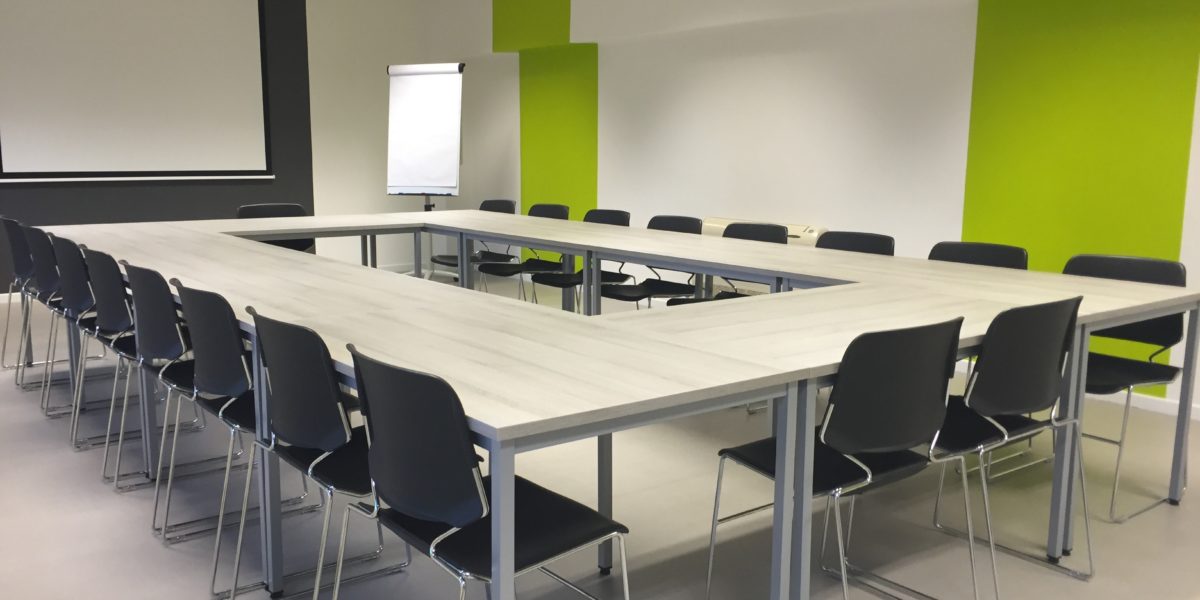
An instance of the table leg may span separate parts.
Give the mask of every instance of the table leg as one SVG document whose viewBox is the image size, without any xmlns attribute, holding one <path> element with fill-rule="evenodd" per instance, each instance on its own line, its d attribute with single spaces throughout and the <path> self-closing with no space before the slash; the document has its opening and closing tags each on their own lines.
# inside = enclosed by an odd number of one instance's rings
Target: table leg
<svg viewBox="0 0 1200 600">
<path fill-rule="evenodd" d="M 515 513 L 514 509 L 515 497 L 515 450 L 512 445 L 500 442 L 489 451 L 489 466 L 491 494 L 492 580 L 489 596 L 491 600 L 516 600 L 515 583 Z"/>
<path fill-rule="evenodd" d="M 561 306 L 564 311 L 575 312 L 575 287 L 562 288 L 562 297 Z M 563 273 L 570 274 L 575 272 L 575 256 L 564 253 L 561 258 Z"/>
<path fill-rule="evenodd" d="M 1064 550 L 1070 551 L 1070 524 L 1072 515 L 1073 463 L 1075 448 L 1075 437 L 1072 432 L 1066 431 L 1057 435 L 1054 444 L 1054 468 L 1046 555 L 1053 563 L 1063 556 Z M 1060 419 L 1077 418 L 1080 414 L 1084 393 L 1084 381 L 1090 331 L 1087 326 L 1079 326 L 1076 332 L 1064 379 L 1064 391 L 1060 399 Z"/>
<path fill-rule="evenodd" d="M 613 445 L 612 434 L 605 434 L 597 437 L 598 465 L 598 492 L 597 509 L 599 513 L 607 517 L 611 518 L 613 514 Z M 610 574 L 612 566 L 612 542 L 608 541 L 601 544 L 598 549 L 598 567 L 601 573 L 605 575 Z"/>
<path fill-rule="evenodd" d="M 585 251 L 583 268 L 584 274 L 583 283 L 581 291 L 584 295 L 584 300 L 583 304 L 584 314 L 590 316 L 599 315 L 601 311 L 601 280 L 600 276 L 601 268 L 601 261 L 593 251 Z"/>
<path fill-rule="evenodd" d="M 704 275 L 704 298 L 712 298 L 713 296 L 714 279 L 712 275 Z"/>
<path fill-rule="evenodd" d="M 372 268 L 378 268 L 377 247 L 377 235 L 368 235 L 369 253 L 369 266 Z"/>
<path fill-rule="evenodd" d="M 473 289 L 472 274 L 473 276 L 472 266 L 469 259 L 473 254 L 473 240 L 469 238 L 463 233 L 458 233 L 458 245 L 459 283 L 461 287 Z"/>
<path fill-rule="evenodd" d="M 141 426 L 141 432 L 140 443 L 143 455 L 143 463 L 148 480 L 155 480 L 158 475 L 157 455 L 153 447 L 153 441 L 160 438 L 155 433 L 157 426 L 157 408 L 156 381 L 151 372 L 139 362 L 130 365 L 129 369 L 136 369 L 139 376 L 139 398 Z"/>
<path fill-rule="evenodd" d="M 422 232 L 418 230 L 413 233 L 413 266 L 412 270 L 413 276 L 419 278 L 423 277 L 423 236 Z"/>
<path fill-rule="evenodd" d="M 360 260 L 362 266 L 369 266 L 369 257 L 368 240 L 366 235 L 360 236 Z"/>
<path fill-rule="evenodd" d="M 260 505 L 260 527 L 263 573 L 263 581 L 268 592 L 273 595 L 282 592 L 284 584 L 283 571 L 283 555 L 281 533 L 279 470 L 278 457 L 272 452 L 263 451 L 261 455 L 261 468 L 255 473 L 259 479 Z M 253 341 L 253 385 L 258 428 L 256 434 L 259 440 L 269 444 L 270 436 L 267 416 L 268 412 L 266 392 L 267 387 L 262 361 L 261 347 L 256 336 Z"/>
<path fill-rule="evenodd" d="M 68 346 L 68 367 L 69 389 L 73 391 L 78 383 L 78 374 L 79 363 L 81 359 L 80 355 L 81 337 L 81 330 L 69 321 L 66 323 Z M 83 402 L 82 396 L 80 401 Z"/>
<path fill-rule="evenodd" d="M 703 273 L 693 273 L 694 290 L 693 293 L 696 298 L 704 298 L 704 287 L 705 277 Z"/>
<path fill-rule="evenodd" d="M 1187 484 L 1187 462 L 1191 414 L 1196 376 L 1197 347 L 1200 339 L 1200 309 L 1192 309 L 1187 314 L 1187 334 L 1183 370 L 1181 375 L 1180 402 L 1177 421 L 1174 455 L 1172 463 L 1170 489 L 1167 500 L 1173 505 L 1178 505 L 1182 499 L 1184 490 Z"/>
<path fill-rule="evenodd" d="M 803 381 L 796 384 L 789 384 L 786 396 L 777 400 L 776 409 L 778 418 L 776 422 L 777 462 L 774 499 L 775 503 L 773 535 L 771 594 L 772 600 L 792 599 L 807 599 L 810 593 L 811 579 L 811 542 L 809 529 L 812 511 L 812 477 L 816 422 L 815 409 L 817 388 L 814 382 Z"/>
</svg>

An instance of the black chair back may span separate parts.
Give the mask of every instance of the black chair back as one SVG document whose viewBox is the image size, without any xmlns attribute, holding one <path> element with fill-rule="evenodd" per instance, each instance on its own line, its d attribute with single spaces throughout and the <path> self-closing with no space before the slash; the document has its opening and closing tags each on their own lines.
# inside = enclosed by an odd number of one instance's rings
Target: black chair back
<svg viewBox="0 0 1200 600">
<path fill-rule="evenodd" d="M 484 200 L 480 203 L 479 210 L 484 211 L 509 214 L 516 214 L 516 204 L 513 200 L 501 199 L 489 199 Z"/>
<path fill-rule="evenodd" d="M 251 377 L 246 360 L 246 351 L 238 322 L 231 306 L 223 297 L 215 293 L 186 287 L 175 278 L 169 282 L 177 289 L 184 318 L 188 322 L 194 361 L 194 387 L 197 392 L 218 396 L 237 397 L 251 389 Z"/>
<path fill-rule="evenodd" d="M 564 220 L 569 219 L 569 206 L 558 204 L 533 204 L 528 211 L 528 216 Z"/>
<path fill-rule="evenodd" d="M 583 221 L 592 223 L 596 223 L 620 226 L 629 226 L 630 220 L 630 213 L 622 210 L 608 209 L 590 209 L 584 216 Z"/>
<path fill-rule="evenodd" d="M 1028 253 L 1024 248 L 1008 245 L 977 242 L 966 242 L 944 241 L 937 244 L 932 248 L 928 256 L 928 260 L 935 260 L 1024 270 L 1028 269 Z"/>
<path fill-rule="evenodd" d="M 948 383 L 953 374 L 962 317 L 947 322 L 917 327 L 862 334 L 852 341 L 845 351 L 829 401 L 830 405 L 821 434 L 822 441 L 843 454 L 897 451 L 932 442 L 945 419 Z"/>
<path fill-rule="evenodd" d="M 296 217 L 309 216 L 307 211 L 301 204 L 291 203 L 261 203 L 240 206 L 237 211 L 237 218 L 262 218 L 285 217 Z M 297 239 L 264 241 L 268 244 L 297 251 L 309 251 L 315 246 L 315 240 L 311 238 L 301 238 Z"/>
<path fill-rule="evenodd" d="M 4 232 L 7 240 L 14 277 L 14 281 L 19 284 L 23 284 L 34 276 L 34 268 L 28 243 L 21 224 L 13 219 L 0 217 Z"/>
<path fill-rule="evenodd" d="M 967 404 L 984 416 L 1028 414 L 1048 409 L 1056 402 L 1062 389 L 1063 369 L 1073 336 L 1078 310 L 1082 296 L 1061 301 L 1009 309 L 997 315 L 990 324 L 973 371 L 973 379 L 966 396 Z"/>
<path fill-rule="evenodd" d="M 703 223 L 701 219 L 687 216 L 669 215 L 658 215 L 651 218 L 647 225 L 647 229 L 678 232 L 682 233 L 697 234 L 702 234 Z"/>
<path fill-rule="evenodd" d="M 34 279 L 38 292 L 38 298 L 44 301 L 58 294 L 60 286 L 60 277 L 52 243 L 47 233 L 38 227 L 22 226 L 30 251 L 33 263 Z"/>
<path fill-rule="evenodd" d="M 128 331 L 133 328 L 133 318 L 124 281 L 117 263 L 110 255 L 84 247 L 83 251 L 87 267 L 90 287 L 95 303 L 97 327 L 100 332 L 112 335 Z"/>
<path fill-rule="evenodd" d="M 175 360 L 182 356 L 187 350 L 180 328 L 179 318 L 174 299 L 165 279 L 157 271 L 131 265 L 122 260 L 128 280 L 133 305 L 135 340 L 140 362 L 149 362 L 156 360 Z"/>
<path fill-rule="evenodd" d="M 264 317 L 248 306 L 247 310 L 253 316 L 263 362 L 267 369 L 268 395 L 268 410 L 271 432 L 279 439 L 291 445 L 330 452 L 344 445 L 350 440 L 351 432 L 330 354 L 323 340 L 309 328 Z"/>
<path fill-rule="evenodd" d="M 463 527 L 486 516 L 489 508 L 464 412 L 460 400 L 450 385 L 438 377 L 389 365 L 363 355 L 351 344 L 349 349 L 353 357 L 360 401 L 371 441 L 369 452 L 369 469 L 379 498 L 400 513 L 428 521 Z"/>
<path fill-rule="evenodd" d="M 775 224 L 759 223 L 731 223 L 724 230 L 722 237 L 738 239 L 784 244 L 788 243 L 788 229 L 784 226 Z"/>
<path fill-rule="evenodd" d="M 71 241 L 64 238 L 50 236 L 60 276 L 60 286 L 61 304 L 66 315 L 70 318 L 77 319 L 82 314 L 91 310 L 96 305 L 89 284 L 89 277 L 83 255 L 78 245 Z"/>
<path fill-rule="evenodd" d="M 894 255 L 895 244 L 893 237 L 880 234 L 846 231 L 827 231 L 819 237 L 815 245 L 818 248 L 839 250 L 890 256 Z"/>
<path fill-rule="evenodd" d="M 1062 272 L 1067 274 L 1182 287 L 1186 286 L 1186 268 L 1181 262 L 1150 258 L 1102 255 L 1077 255 L 1069 260 Z M 1165 316 L 1093 332 L 1098 336 L 1139 342 L 1153 345 L 1163 349 L 1176 345 L 1184 338 L 1184 319 L 1182 314 Z"/>
</svg>

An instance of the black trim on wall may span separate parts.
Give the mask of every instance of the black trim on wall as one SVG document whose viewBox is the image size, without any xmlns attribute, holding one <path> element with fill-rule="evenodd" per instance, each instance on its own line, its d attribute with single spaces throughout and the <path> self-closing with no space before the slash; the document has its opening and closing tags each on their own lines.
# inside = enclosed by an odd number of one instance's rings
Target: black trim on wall
<svg viewBox="0 0 1200 600">
<path fill-rule="evenodd" d="M 263 79 L 268 91 L 263 94 L 271 106 L 265 114 L 272 135 L 267 139 L 269 155 L 273 157 L 274 179 L 237 180 L 171 181 L 40 182 L 0 184 L 0 214 L 33 225 L 49 225 L 227 218 L 235 218 L 237 207 L 246 204 L 268 202 L 302 203 L 311 213 L 313 204 L 312 159 L 306 16 L 306 3 L 289 0 L 260 0 L 260 23 L 264 53 Z M 0 282 L 12 279 L 7 244 L 0 244 Z"/>
<path fill-rule="evenodd" d="M 0 179 L 59 179 L 82 178 L 114 178 L 187 177 L 254 176 L 273 175 L 272 166 L 271 128 L 268 74 L 269 49 L 266 5 L 268 0 L 258 0 L 258 9 L 261 86 L 264 132 L 264 170 L 203 170 L 181 171 L 81 171 L 67 172 L 63 171 L 47 172 L 5 172 L 3 165 L 3 137 L 0 131 Z"/>
</svg>

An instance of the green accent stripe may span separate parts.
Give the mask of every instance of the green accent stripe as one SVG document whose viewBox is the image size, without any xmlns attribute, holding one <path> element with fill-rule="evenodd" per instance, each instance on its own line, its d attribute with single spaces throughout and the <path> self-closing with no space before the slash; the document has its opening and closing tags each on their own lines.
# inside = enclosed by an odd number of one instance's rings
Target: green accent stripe
<svg viewBox="0 0 1200 600">
<path fill-rule="evenodd" d="M 536 203 L 556 203 L 570 205 L 572 219 L 577 220 L 597 205 L 598 50 L 596 44 L 574 44 L 520 51 L 520 96 L 521 196 L 524 209 Z"/>
<path fill-rule="evenodd" d="M 493 0 L 493 52 L 514 52 L 525 49 L 569 44 L 570 40 L 570 0 Z"/>
<path fill-rule="evenodd" d="M 1158 0 L 1151 2 L 1115 0 L 980 0 L 963 223 L 963 239 L 1016 244 L 1029 249 L 1031 268 L 1058 272 L 1070 256 L 1080 253 L 1108 253 L 1179 259 L 1200 47 L 1200 3 L 1195 0 Z M 1100 348 L 1146 358 L 1144 350 L 1104 345 Z"/>
</svg>

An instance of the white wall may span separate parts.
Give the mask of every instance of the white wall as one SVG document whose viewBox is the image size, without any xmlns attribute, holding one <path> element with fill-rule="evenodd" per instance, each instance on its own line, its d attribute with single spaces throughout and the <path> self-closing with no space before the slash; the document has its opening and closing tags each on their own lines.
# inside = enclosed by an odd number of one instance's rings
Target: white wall
<svg viewBox="0 0 1200 600">
<path fill-rule="evenodd" d="M 437 199 L 438 208 L 459 208 L 477 205 L 480 199 L 491 197 L 516 197 L 519 191 L 518 76 L 516 56 L 491 56 L 491 0 L 443 0 L 433 3 L 416 0 L 309 0 L 308 5 L 309 53 L 312 114 L 314 202 L 316 214 L 387 212 L 421 210 L 423 198 L 386 195 L 387 64 L 462 61 L 468 63 L 464 73 L 463 158 L 459 199 Z M 411 238 L 405 235 L 380 238 L 379 266 L 405 269 L 411 265 Z M 335 238 L 318 241 L 318 253 L 356 263 L 360 259 L 358 238 Z"/>
<path fill-rule="evenodd" d="M 639 226 L 654 214 L 670 213 L 779 221 L 895 234 L 900 254 L 924 255 L 934 242 L 960 237 L 975 34 L 976 3 L 968 0 L 914 0 L 878 7 L 869 2 L 855 3 L 849 9 L 809 16 L 729 25 L 601 43 L 599 81 L 599 205 L 630 210 Z M 736 11 L 716 12 L 704 18 L 736 18 Z"/>
</svg>

